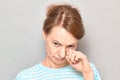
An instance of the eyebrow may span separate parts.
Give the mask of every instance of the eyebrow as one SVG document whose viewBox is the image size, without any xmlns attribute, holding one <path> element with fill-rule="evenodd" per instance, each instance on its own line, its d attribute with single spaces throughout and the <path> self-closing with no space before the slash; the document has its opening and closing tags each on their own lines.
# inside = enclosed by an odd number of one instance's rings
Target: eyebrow
<svg viewBox="0 0 120 80">
<path fill-rule="evenodd" d="M 73 43 L 68 45 L 66 46 L 75 45 L 78 43 Z M 62 45 L 59 41 L 55 40 L 52 41 L 58 42 L 61 46 Z"/>
</svg>

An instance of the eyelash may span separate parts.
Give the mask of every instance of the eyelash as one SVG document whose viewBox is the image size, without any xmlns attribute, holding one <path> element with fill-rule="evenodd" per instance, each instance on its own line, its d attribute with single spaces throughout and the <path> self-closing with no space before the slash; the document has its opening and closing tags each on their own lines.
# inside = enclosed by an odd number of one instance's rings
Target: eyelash
<svg viewBox="0 0 120 80">
<path fill-rule="evenodd" d="M 56 46 L 60 46 L 60 44 L 56 42 L 53 42 L 53 45 Z M 76 46 L 72 45 L 69 45 L 68 48 L 74 48 Z"/>
<path fill-rule="evenodd" d="M 59 46 L 59 43 L 55 42 L 53 42 L 54 46 Z"/>
<path fill-rule="evenodd" d="M 69 45 L 71 46 L 67 46 L 70 48 L 74 48 L 74 45 Z"/>
</svg>

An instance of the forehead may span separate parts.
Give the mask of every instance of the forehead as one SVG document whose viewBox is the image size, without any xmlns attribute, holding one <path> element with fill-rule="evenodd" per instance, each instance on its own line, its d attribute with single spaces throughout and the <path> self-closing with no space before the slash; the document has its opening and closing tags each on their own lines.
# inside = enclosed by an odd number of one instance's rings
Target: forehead
<svg viewBox="0 0 120 80">
<path fill-rule="evenodd" d="M 77 43 L 77 39 L 73 37 L 70 33 L 66 31 L 63 27 L 59 26 L 54 26 L 56 27 L 53 27 L 50 34 L 49 35 L 50 39 L 58 41 L 62 43 L 68 44 Z"/>
</svg>

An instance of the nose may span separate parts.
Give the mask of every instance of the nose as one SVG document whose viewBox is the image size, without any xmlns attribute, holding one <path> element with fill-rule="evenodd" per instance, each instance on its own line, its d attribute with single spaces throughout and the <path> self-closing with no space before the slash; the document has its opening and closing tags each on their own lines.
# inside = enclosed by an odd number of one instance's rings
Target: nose
<svg viewBox="0 0 120 80">
<path fill-rule="evenodd" d="M 66 49 L 64 48 L 63 47 L 60 51 L 59 57 L 60 56 L 61 58 L 65 58 L 66 53 Z"/>
</svg>

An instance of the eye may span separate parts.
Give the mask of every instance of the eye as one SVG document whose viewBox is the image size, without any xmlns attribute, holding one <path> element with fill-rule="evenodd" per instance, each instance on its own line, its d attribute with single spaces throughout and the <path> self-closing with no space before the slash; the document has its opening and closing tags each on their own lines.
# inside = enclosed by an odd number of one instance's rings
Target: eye
<svg viewBox="0 0 120 80">
<path fill-rule="evenodd" d="M 73 45 L 69 45 L 68 48 L 72 48 L 72 49 L 76 47 Z"/>
<path fill-rule="evenodd" d="M 55 46 L 59 46 L 60 44 L 56 42 L 53 42 L 54 47 Z"/>
</svg>

